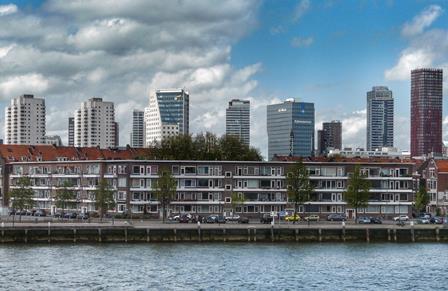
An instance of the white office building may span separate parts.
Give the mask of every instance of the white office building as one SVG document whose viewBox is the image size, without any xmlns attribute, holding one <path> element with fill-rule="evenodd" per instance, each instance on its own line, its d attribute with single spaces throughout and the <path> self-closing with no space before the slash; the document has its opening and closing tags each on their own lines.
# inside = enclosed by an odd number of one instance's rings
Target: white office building
<svg viewBox="0 0 448 291">
<path fill-rule="evenodd" d="M 145 146 L 150 146 L 152 143 L 160 141 L 164 138 L 181 134 L 189 134 L 189 93 L 183 89 L 168 89 L 164 90 L 156 90 L 155 94 L 150 96 L 149 101 L 149 107 L 145 108 Z"/>
<path fill-rule="evenodd" d="M 10 105 L 5 108 L 5 144 L 28 144 L 32 145 L 45 143 L 46 125 L 46 117 L 45 100 L 42 98 L 35 98 L 34 95 L 23 95 L 12 99 Z"/>
<path fill-rule="evenodd" d="M 75 147 L 94 147 L 98 146 L 101 148 L 116 147 L 116 136 L 115 129 L 116 131 L 114 108 L 114 102 L 106 102 L 101 99 L 103 98 L 92 98 L 81 104 L 81 108 L 74 112 L 75 120 L 74 119 L 75 137 Z"/>
</svg>

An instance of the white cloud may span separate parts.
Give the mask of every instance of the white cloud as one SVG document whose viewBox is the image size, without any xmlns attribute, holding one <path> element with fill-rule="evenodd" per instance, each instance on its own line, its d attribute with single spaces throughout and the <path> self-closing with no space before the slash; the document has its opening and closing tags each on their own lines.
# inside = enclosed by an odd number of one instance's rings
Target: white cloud
<svg viewBox="0 0 448 291">
<path fill-rule="evenodd" d="M 301 0 L 297 5 L 294 10 L 293 15 L 293 21 L 296 22 L 300 20 L 309 9 L 311 5 L 310 1 L 308 0 Z"/>
<path fill-rule="evenodd" d="M 29 14 L 26 10 L 3 17 L 0 32 L 0 65 L 2 72 L 0 79 L 0 97 L 5 100 L 24 93 L 29 93 L 45 97 L 47 108 L 47 130 L 49 134 L 62 134 L 63 141 L 66 142 L 67 119 L 83 101 L 93 96 L 101 97 L 105 100 L 116 102 L 116 120 L 120 123 L 120 138 L 122 146 L 129 142 L 130 122 L 133 108 L 141 109 L 147 106 L 150 90 L 163 87 L 185 87 L 190 93 L 191 133 L 208 130 L 223 134 L 223 123 L 214 124 L 217 115 L 222 117 L 228 98 L 246 98 L 251 95 L 258 84 L 254 78 L 261 69 L 261 64 L 247 64 L 237 68 L 230 66 L 232 46 L 257 24 L 257 10 L 261 1 L 255 0 L 212 1 L 206 0 L 184 1 L 150 1 L 142 0 L 64 1 L 48 0 L 41 9 Z"/>
<path fill-rule="evenodd" d="M 0 5 L 0 16 L 3 16 L 13 14 L 17 12 L 18 11 L 18 7 L 16 5 L 12 4 L 7 4 L 9 5 Z"/>
<path fill-rule="evenodd" d="M 430 6 L 417 16 L 416 16 L 412 22 L 406 24 L 402 34 L 406 36 L 409 43 L 408 47 L 402 50 L 396 64 L 391 68 L 385 70 L 384 75 L 387 80 L 408 80 L 412 69 L 427 67 L 443 67 L 448 61 L 448 30 L 438 29 L 432 29 L 424 31 L 425 28 L 429 27 L 434 20 L 440 15 L 442 10 L 439 6 Z"/>
<path fill-rule="evenodd" d="M 291 45 L 294 47 L 300 48 L 301 47 L 307 47 L 313 44 L 314 40 L 313 37 L 294 37 L 291 41 Z"/>
<path fill-rule="evenodd" d="M 437 5 L 431 5 L 424 10 L 418 15 L 414 17 L 412 21 L 404 24 L 402 31 L 402 36 L 410 37 L 422 33 L 424 29 L 428 27 L 441 15 L 443 11 L 441 7 Z"/>
</svg>

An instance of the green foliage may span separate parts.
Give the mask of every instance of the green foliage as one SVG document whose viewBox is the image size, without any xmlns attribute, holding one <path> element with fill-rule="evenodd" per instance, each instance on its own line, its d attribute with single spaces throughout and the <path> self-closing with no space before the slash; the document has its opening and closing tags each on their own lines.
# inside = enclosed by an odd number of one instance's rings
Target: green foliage
<svg viewBox="0 0 448 291">
<path fill-rule="evenodd" d="M 426 208 L 426 207 L 429 203 L 430 199 L 428 194 L 424 185 L 419 186 L 419 190 L 416 194 L 415 201 L 415 209 L 419 212 L 424 212 Z"/>
<path fill-rule="evenodd" d="M 18 179 L 16 186 L 18 186 L 18 188 L 13 188 L 9 194 L 9 197 L 12 198 L 12 207 L 17 210 L 29 209 L 33 207 L 34 205 L 34 199 L 33 201 L 34 194 L 33 190 L 31 188 L 31 182 L 29 178 L 30 177 L 22 177 Z"/>
<path fill-rule="evenodd" d="M 102 218 L 107 211 L 114 208 L 115 207 L 114 192 L 110 189 L 109 184 L 108 184 L 106 179 L 102 178 L 101 178 L 98 185 L 96 190 L 95 191 L 95 198 L 96 208 L 100 210 L 100 216 L 101 220 Z"/>
<path fill-rule="evenodd" d="M 360 173 L 360 169 L 359 165 L 356 165 L 352 174 L 348 181 L 347 191 L 344 194 L 344 198 L 348 206 L 354 208 L 355 212 L 355 217 L 357 217 L 357 212 L 359 208 L 363 208 L 367 207 L 368 203 L 370 186 L 370 182 L 366 178 L 365 176 Z"/>
<path fill-rule="evenodd" d="M 68 181 L 64 181 L 62 187 L 58 188 L 56 192 L 55 199 L 56 207 L 62 209 L 62 213 L 64 213 L 64 211 L 67 207 L 68 202 L 69 203 L 76 198 L 75 192 L 71 189 L 70 188 L 74 186 Z"/>
<path fill-rule="evenodd" d="M 263 159 L 260 153 L 257 149 L 243 144 L 237 137 L 225 135 L 219 138 L 213 134 L 208 132 L 197 134 L 194 138 L 190 135 L 181 135 L 165 138 L 160 142 L 156 142 L 152 150 L 147 159 L 176 160 L 210 160 L 259 161 Z"/>
<path fill-rule="evenodd" d="M 171 171 L 167 167 L 163 167 L 159 169 L 159 176 L 153 185 L 154 193 L 157 199 L 160 203 L 162 207 L 162 217 L 164 223 L 166 216 L 166 208 L 170 201 L 175 198 L 177 185 L 176 181 L 172 175 Z"/>
<path fill-rule="evenodd" d="M 234 215 L 237 206 L 238 207 L 244 205 L 244 204 L 246 200 L 243 193 L 243 195 L 238 195 L 238 193 L 233 192 L 231 196 L 231 200 L 232 214 Z"/>
<path fill-rule="evenodd" d="M 300 161 L 289 167 L 287 174 L 286 180 L 287 190 L 287 194 L 290 202 L 294 202 L 295 210 L 295 216 L 298 212 L 298 207 L 306 202 L 310 200 L 311 193 L 315 190 L 309 178 L 309 174 L 304 164 Z"/>
</svg>

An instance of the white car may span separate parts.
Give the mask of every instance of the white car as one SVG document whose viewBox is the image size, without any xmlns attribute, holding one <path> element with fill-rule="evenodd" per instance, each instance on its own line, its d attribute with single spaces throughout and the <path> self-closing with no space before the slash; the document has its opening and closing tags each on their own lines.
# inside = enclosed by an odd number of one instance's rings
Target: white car
<svg viewBox="0 0 448 291">
<path fill-rule="evenodd" d="M 398 216 L 393 218 L 395 222 L 396 221 L 408 221 L 409 219 L 410 218 L 406 215 L 400 215 Z"/>
<path fill-rule="evenodd" d="M 235 215 L 231 216 L 226 216 L 225 219 L 227 221 L 237 221 L 241 218 L 240 217 L 239 215 Z"/>
</svg>

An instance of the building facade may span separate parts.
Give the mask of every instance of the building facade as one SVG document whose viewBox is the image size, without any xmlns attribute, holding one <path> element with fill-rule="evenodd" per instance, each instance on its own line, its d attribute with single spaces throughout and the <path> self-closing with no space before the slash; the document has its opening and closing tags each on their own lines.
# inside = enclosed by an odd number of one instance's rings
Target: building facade
<svg viewBox="0 0 448 291">
<path fill-rule="evenodd" d="M 34 95 L 22 95 L 11 100 L 10 105 L 5 108 L 5 127 L 4 131 L 5 139 L 5 144 L 45 144 L 46 124 L 46 113 L 45 100 L 42 98 L 35 98 Z"/>
<path fill-rule="evenodd" d="M 318 151 L 319 155 L 323 155 L 328 154 L 330 149 L 337 149 L 342 150 L 342 123 L 339 121 L 332 121 L 330 122 L 324 122 L 322 125 L 322 130 L 318 130 Z"/>
<path fill-rule="evenodd" d="M 165 89 L 163 90 L 156 90 L 155 94 L 150 96 L 149 105 L 145 110 L 145 146 L 150 146 L 152 143 L 161 141 L 164 138 L 181 134 L 189 134 L 189 93 L 183 89 L 172 89 L 174 90 Z"/>
<path fill-rule="evenodd" d="M 9 148 L 2 146 L 0 150 L 1 155 L 8 155 L 11 160 L 6 159 L 2 169 L 5 183 L 2 189 L 2 193 L 16 187 L 18 179 L 24 176 L 29 177 L 35 196 L 36 208 L 46 209 L 53 212 L 57 211 L 54 200 L 55 192 L 62 186 L 64 181 L 70 181 L 77 196 L 72 202 L 73 211 L 86 212 L 95 210 L 95 191 L 101 179 L 106 179 L 115 196 L 116 207 L 112 212 L 120 213 L 130 211 L 139 214 L 147 213 L 159 216 L 160 206 L 154 194 L 154 186 L 160 167 L 169 167 L 177 183 L 176 197 L 170 203 L 168 213 L 195 213 L 203 215 L 222 213 L 229 215 L 233 212 L 252 217 L 258 217 L 264 213 L 276 212 L 295 209 L 293 203 L 289 202 L 286 189 L 286 177 L 289 167 L 296 162 L 285 157 L 287 161 L 256 162 L 196 161 L 171 161 L 135 160 L 141 149 L 115 150 L 103 150 L 96 148 L 76 148 L 44 146 L 27 149 Z M 359 210 L 359 215 L 380 216 L 387 218 L 401 214 L 410 214 L 414 196 L 414 163 L 395 160 L 337 160 L 315 159 L 304 163 L 308 170 L 314 189 L 311 199 L 299 208 L 299 212 L 305 214 L 316 214 L 324 218 L 331 213 L 345 213 L 350 218 L 354 218 L 354 210 L 346 205 L 344 198 L 348 179 L 356 165 L 360 165 L 362 171 L 371 183 L 369 202 L 367 207 Z M 232 192 L 244 198 L 244 202 L 237 205 L 232 205 Z"/>
<path fill-rule="evenodd" d="M 130 136 L 130 143 L 131 147 L 135 147 L 139 148 L 144 147 L 145 126 L 144 121 L 144 111 L 136 110 L 134 110 L 133 113 L 132 126 L 132 130 Z"/>
<path fill-rule="evenodd" d="M 441 215 L 448 215 L 448 160 L 443 160 L 435 159 L 431 158 L 420 167 L 421 179 L 421 185 L 426 187 L 427 192 L 429 196 L 429 204 L 427 207 L 428 212 L 436 213 L 438 209 Z"/>
<path fill-rule="evenodd" d="M 314 130 L 315 118 L 314 103 L 297 102 L 293 99 L 287 99 L 284 103 L 269 105 L 267 107 L 267 120 L 268 142 L 268 157 L 270 161 L 275 155 L 286 156 L 299 156 L 306 157 L 313 156 L 314 152 L 314 139 L 315 141 Z"/>
<path fill-rule="evenodd" d="M 75 127 L 74 122 L 74 117 L 69 117 L 68 120 L 68 146 L 74 146 Z"/>
<path fill-rule="evenodd" d="M 226 134 L 238 137 L 242 142 L 244 144 L 250 146 L 250 100 L 245 100 L 233 99 L 228 103 L 228 107 L 226 110 Z"/>
<path fill-rule="evenodd" d="M 116 145 L 116 130 L 114 106 L 114 102 L 106 102 L 101 99 L 103 98 L 92 98 L 81 104 L 81 108 L 75 111 L 74 125 L 75 129 L 74 137 L 75 137 L 74 145 L 77 147 L 94 147 L 99 146 L 100 148 L 115 147 Z"/>
<path fill-rule="evenodd" d="M 372 151 L 386 147 L 393 147 L 394 139 L 394 103 L 393 94 L 391 90 L 384 86 L 374 86 L 371 91 L 367 92 L 367 150 Z"/>
<path fill-rule="evenodd" d="M 411 156 L 422 156 L 431 153 L 442 153 L 442 121 L 443 73 L 443 69 L 417 69 L 411 71 Z"/>
<path fill-rule="evenodd" d="M 60 146 L 62 146 L 62 141 L 60 136 L 58 135 L 54 135 L 50 136 L 45 136 L 45 144 Z"/>
</svg>

